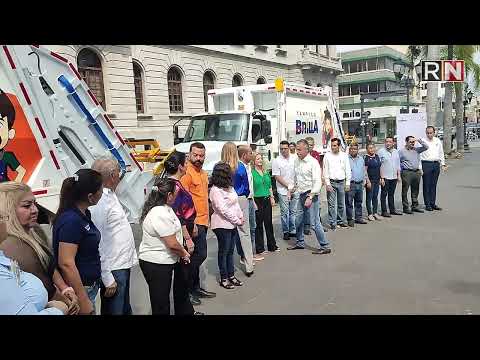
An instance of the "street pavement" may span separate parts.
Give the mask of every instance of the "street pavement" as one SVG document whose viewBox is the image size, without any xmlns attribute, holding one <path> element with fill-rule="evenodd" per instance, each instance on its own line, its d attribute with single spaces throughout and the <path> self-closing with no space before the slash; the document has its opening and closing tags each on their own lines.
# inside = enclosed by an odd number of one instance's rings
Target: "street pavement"
<svg viewBox="0 0 480 360">
<path fill-rule="evenodd" d="M 274 224 L 277 242 L 282 252 L 267 254 L 265 260 L 257 262 L 254 275 L 249 279 L 242 273 L 238 255 L 234 254 L 238 277 L 245 285 L 229 291 L 220 287 L 217 282 L 217 241 L 213 233 L 209 230 L 208 243 L 208 257 L 202 269 L 202 282 L 207 289 L 218 293 L 216 298 L 202 300 L 203 304 L 195 308 L 210 315 L 241 314 L 480 314 L 480 245 L 477 228 L 480 197 L 480 149 L 478 143 L 472 143 L 472 152 L 465 155 L 464 159 L 447 161 L 450 167 L 440 177 L 436 202 L 445 210 L 412 215 L 405 215 L 344 229 L 330 231 L 326 234 L 332 245 L 333 253 L 329 255 L 313 255 L 310 250 L 318 245 L 314 236 L 305 236 L 310 249 L 294 251 L 286 251 L 287 243 L 282 238 L 278 205 L 274 210 Z M 134 314 L 150 314 L 148 288 L 138 265 L 132 271 L 131 295 Z M 134 229 L 137 247 L 141 240 L 141 230 L 136 225 Z M 322 203 L 322 217 L 326 220 L 327 205 L 324 192 Z M 397 209 L 401 209 L 400 184 L 396 193 Z M 423 205 L 423 196 L 420 190 L 419 202 Z"/>
</svg>

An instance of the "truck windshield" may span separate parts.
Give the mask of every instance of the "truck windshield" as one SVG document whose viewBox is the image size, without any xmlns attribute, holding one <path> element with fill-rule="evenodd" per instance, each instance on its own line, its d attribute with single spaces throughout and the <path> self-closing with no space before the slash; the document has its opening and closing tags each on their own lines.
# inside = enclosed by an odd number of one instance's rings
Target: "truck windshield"
<svg viewBox="0 0 480 360">
<path fill-rule="evenodd" d="M 247 141 L 248 135 L 249 116 L 246 114 L 218 114 L 216 115 L 206 115 L 193 117 L 188 128 L 183 142 L 202 141 Z"/>
</svg>

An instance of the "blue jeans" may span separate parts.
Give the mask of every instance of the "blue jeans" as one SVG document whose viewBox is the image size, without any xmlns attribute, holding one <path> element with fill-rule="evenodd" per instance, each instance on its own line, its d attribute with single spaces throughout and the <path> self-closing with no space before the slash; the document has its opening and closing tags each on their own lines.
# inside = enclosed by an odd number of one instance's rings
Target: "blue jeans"
<svg viewBox="0 0 480 360">
<path fill-rule="evenodd" d="M 366 188 L 366 206 L 368 215 L 378 214 L 378 197 L 380 186 L 380 180 L 370 180 L 371 182 L 371 189 Z"/>
<path fill-rule="evenodd" d="M 93 306 L 93 310 L 95 316 L 96 313 L 95 300 L 97 295 L 100 288 L 100 286 L 101 280 L 96 280 L 93 285 L 89 286 L 84 286 L 86 292 Z"/>
<path fill-rule="evenodd" d="M 237 229 L 226 229 L 219 228 L 213 229 L 218 241 L 218 265 L 220 273 L 220 278 L 223 280 L 234 276 L 234 260 L 233 262 L 234 245 Z"/>
<path fill-rule="evenodd" d="M 255 206 L 253 198 L 252 199 L 248 199 L 249 205 L 249 216 L 250 232 L 252 244 L 253 253 L 255 253 L 255 237 L 256 223 Z"/>
<path fill-rule="evenodd" d="M 310 213 L 310 222 L 314 231 L 316 235 L 317 241 L 319 242 L 320 248 L 325 249 L 329 248 L 329 242 L 327 239 L 323 230 L 323 227 L 320 221 L 320 200 L 318 195 L 314 196 L 312 200 L 312 204 L 310 209 L 306 208 L 304 204 L 309 193 L 304 193 L 299 195 L 297 204 L 296 225 L 296 246 L 305 247 L 304 234 L 303 230 L 304 228 L 304 212 Z"/>
<path fill-rule="evenodd" d="M 294 234 L 296 233 L 295 223 L 296 219 L 296 210 L 298 199 L 298 194 L 293 194 L 290 202 L 287 198 L 287 195 L 283 195 L 279 194 L 278 199 L 279 197 L 279 202 L 281 214 L 281 220 L 283 233 L 287 233 Z"/>
<path fill-rule="evenodd" d="M 105 289 L 104 285 L 102 283 L 101 290 L 101 315 L 131 315 L 132 313 L 130 302 L 129 294 L 130 290 L 130 269 L 123 269 L 119 270 L 113 270 L 112 274 L 117 284 L 117 288 L 115 294 L 111 297 L 108 298 L 104 297 Z"/>
<path fill-rule="evenodd" d="M 345 193 L 344 182 L 339 182 L 331 181 L 331 185 L 334 191 L 327 191 L 328 208 L 328 212 L 329 222 L 331 226 L 335 226 L 339 223 L 344 223 L 344 209 Z"/>
<path fill-rule="evenodd" d="M 363 189 L 363 183 L 358 184 L 354 182 L 351 182 L 350 187 L 350 191 L 345 193 L 345 197 L 346 211 L 347 220 L 349 221 L 353 219 L 353 207 L 355 207 L 355 220 L 361 220 L 362 218 Z"/>
</svg>

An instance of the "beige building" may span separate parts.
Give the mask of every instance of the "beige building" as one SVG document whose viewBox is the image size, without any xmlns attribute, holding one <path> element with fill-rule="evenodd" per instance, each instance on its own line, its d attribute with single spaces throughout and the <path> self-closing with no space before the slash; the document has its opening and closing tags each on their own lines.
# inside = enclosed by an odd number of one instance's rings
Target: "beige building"
<svg viewBox="0 0 480 360">
<path fill-rule="evenodd" d="M 342 69 L 335 45 L 48 45 L 49 50 L 57 52 L 78 66 L 79 71 L 123 136 L 141 139 L 154 138 L 160 141 L 162 147 L 169 147 L 173 145 L 173 125 L 177 122 L 184 131 L 191 116 L 206 111 L 206 93 L 209 89 L 272 82 L 278 77 L 282 77 L 286 81 L 316 86 L 331 85 L 338 94 L 336 78 Z"/>
</svg>

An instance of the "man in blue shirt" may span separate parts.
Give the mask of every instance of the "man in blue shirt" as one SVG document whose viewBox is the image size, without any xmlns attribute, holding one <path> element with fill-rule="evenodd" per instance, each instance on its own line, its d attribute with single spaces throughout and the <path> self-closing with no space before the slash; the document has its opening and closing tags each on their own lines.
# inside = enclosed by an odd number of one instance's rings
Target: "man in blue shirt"
<svg viewBox="0 0 480 360">
<path fill-rule="evenodd" d="M 381 208 L 383 217 L 391 217 L 391 215 L 404 215 L 400 212 L 396 211 L 394 201 L 394 196 L 397 183 L 401 182 L 400 171 L 400 160 L 398 150 L 394 148 L 394 138 L 389 136 L 385 140 L 385 147 L 378 151 L 378 155 L 382 164 L 380 168 L 381 178 L 380 182 L 381 186 Z M 388 196 L 388 206 L 391 214 L 387 214 L 387 207 L 386 200 Z"/>
<path fill-rule="evenodd" d="M 365 171 L 364 158 L 358 155 L 358 143 L 352 143 L 349 148 L 349 158 L 351 173 L 350 191 L 346 192 L 345 193 L 346 212 L 348 224 L 350 227 L 354 227 L 354 223 L 361 224 L 365 224 L 367 223 L 362 217 L 363 187 L 364 183 Z M 355 206 L 355 222 L 353 219 L 353 206 Z"/>
<path fill-rule="evenodd" d="M 234 188 L 238 196 L 239 204 L 242 210 L 245 222 L 242 226 L 238 226 L 238 236 L 236 240 L 237 251 L 241 258 L 241 262 L 245 267 L 245 274 L 249 277 L 254 273 L 253 268 L 254 262 L 251 237 L 250 235 L 249 212 L 249 198 L 251 190 L 253 190 L 251 183 L 248 166 L 247 164 L 251 161 L 252 151 L 248 146 L 239 146 L 238 151 L 239 161 L 237 169 L 233 177 L 233 182 Z"/>
</svg>

